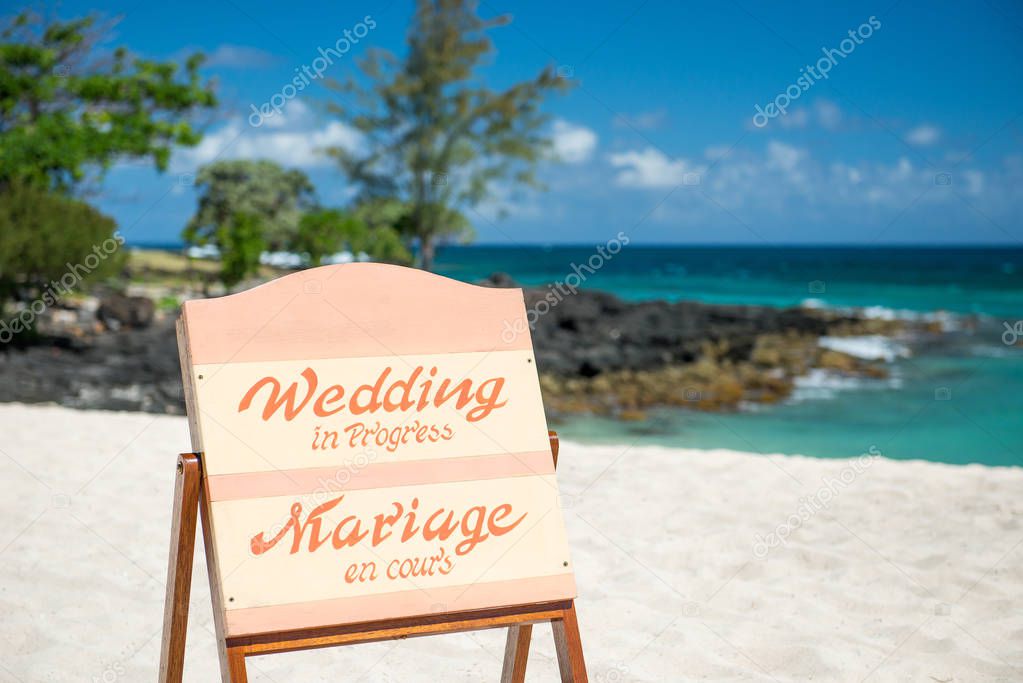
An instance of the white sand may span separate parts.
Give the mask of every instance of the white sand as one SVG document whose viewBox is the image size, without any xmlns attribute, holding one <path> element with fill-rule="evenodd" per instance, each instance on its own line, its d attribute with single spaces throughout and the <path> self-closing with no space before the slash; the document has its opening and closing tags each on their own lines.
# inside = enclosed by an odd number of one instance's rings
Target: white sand
<svg viewBox="0 0 1023 683">
<path fill-rule="evenodd" d="M 850 462 L 660 448 L 588 447 L 564 443 L 559 476 L 580 590 L 578 606 L 591 681 L 1023 681 L 1023 470 L 875 460 L 846 486 L 833 484 L 834 498 L 762 559 L 754 551 L 754 537 L 769 533 L 799 509 L 800 497 L 821 493 L 823 476 L 838 479 Z M 158 664 L 174 457 L 189 446 L 183 418 L 0 405 L 0 521 L 0 682 L 153 681 Z M 249 659 L 253 682 L 378 681 L 497 681 L 505 634 L 490 631 Z M 204 564 L 199 556 L 196 566 L 185 680 L 206 683 L 219 680 Z M 538 628 L 530 661 L 528 681 L 557 680 L 549 629 Z"/>
</svg>

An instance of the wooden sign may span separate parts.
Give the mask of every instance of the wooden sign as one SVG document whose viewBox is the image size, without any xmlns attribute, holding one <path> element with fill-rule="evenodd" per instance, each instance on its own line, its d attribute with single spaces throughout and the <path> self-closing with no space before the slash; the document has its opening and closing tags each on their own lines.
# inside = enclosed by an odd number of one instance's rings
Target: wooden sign
<svg viewBox="0 0 1023 683">
<path fill-rule="evenodd" d="M 349 264 L 301 271 L 237 295 L 186 302 L 179 325 L 179 342 L 195 465 L 185 455 L 179 470 L 196 469 L 214 607 L 225 682 L 245 681 L 244 656 L 348 642 L 389 627 L 407 630 L 389 637 L 493 626 L 511 625 L 505 680 L 522 680 L 529 623 L 551 619 L 561 634 L 563 680 L 585 680 L 574 612 L 575 584 L 559 505 L 552 440 L 548 435 L 521 290 L 476 287 L 412 269 L 375 264 Z M 162 677 L 179 681 L 184 632 L 175 637 L 173 623 L 181 602 L 180 555 L 190 552 L 187 521 L 173 533 Z M 180 485 L 175 507 L 188 509 L 189 485 Z"/>
</svg>

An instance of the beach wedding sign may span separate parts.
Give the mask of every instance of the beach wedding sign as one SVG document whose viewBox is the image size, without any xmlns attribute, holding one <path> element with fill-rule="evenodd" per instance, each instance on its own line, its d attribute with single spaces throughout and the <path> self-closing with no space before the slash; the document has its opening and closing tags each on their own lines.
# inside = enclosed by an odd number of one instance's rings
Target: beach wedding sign
<svg viewBox="0 0 1023 683">
<path fill-rule="evenodd" d="M 555 478 L 557 438 L 547 430 L 522 291 L 470 285 L 414 269 L 359 262 L 300 271 L 232 296 L 185 302 L 177 329 L 193 452 L 178 459 L 160 681 L 181 681 L 196 518 L 201 518 L 224 683 L 246 682 L 245 656 L 411 636 L 498 627 L 509 628 L 502 681 L 523 680 L 532 623 L 552 622 L 563 681 L 587 680 L 573 602 L 576 591 Z"/>
</svg>

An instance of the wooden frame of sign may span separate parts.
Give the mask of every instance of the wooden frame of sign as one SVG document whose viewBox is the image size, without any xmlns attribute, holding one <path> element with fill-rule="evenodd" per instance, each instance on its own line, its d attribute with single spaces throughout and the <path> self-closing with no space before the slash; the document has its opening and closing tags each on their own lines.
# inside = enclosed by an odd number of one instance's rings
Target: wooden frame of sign
<svg viewBox="0 0 1023 683">
<path fill-rule="evenodd" d="M 246 683 L 245 657 L 332 646 L 492 628 L 508 628 L 502 682 L 524 681 L 532 624 L 551 622 L 562 681 L 587 681 L 574 600 L 576 593 L 554 475 L 558 452 L 557 434 L 547 432 L 522 290 L 477 287 L 416 270 L 377 264 L 350 264 L 303 270 L 234 296 L 186 302 L 177 330 L 193 451 L 178 459 L 159 682 L 181 683 L 196 527 L 201 521 L 223 682 Z"/>
</svg>

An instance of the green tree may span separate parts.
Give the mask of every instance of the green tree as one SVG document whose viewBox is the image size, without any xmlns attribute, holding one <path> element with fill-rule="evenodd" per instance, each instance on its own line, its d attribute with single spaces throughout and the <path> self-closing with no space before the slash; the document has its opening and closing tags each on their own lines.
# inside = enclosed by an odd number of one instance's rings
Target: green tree
<svg viewBox="0 0 1023 683">
<path fill-rule="evenodd" d="M 311 266 L 321 266 L 323 257 L 333 254 L 354 242 L 361 242 L 367 229 L 363 223 L 352 216 L 335 209 L 320 209 L 306 213 L 300 220 L 297 233 L 291 245 L 292 251 L 306 255 Z"/>
<path fill-rule="evenodd" d="M 254 214 L 242 212 L 233 215 L 227 223 L 217 228 L 216 240 L 221 252 L 221 269 L 220 278 L 226 287 L 230 288 L 242 281 L 245 277 L 258 271 L 260 263 L 260 255 L 267 248 L 264 236 L 264 228 L 259 217 Z"/>
<path fill-rule="evenodd" d="M 397 231 L 402 217 L 409 211 L 409 206 L 400 200 L 389 197 L 363 197 L 353 204 L 352 211 L 354 215 L 371 229 L 382 227 L 390 228 Z"/>
<path fill-rule="evenodd" d="M 437 240 L 466 237 L 467 221 L 449 222 L 459 207 L 473 207 L 491 195 L 495 181 L 506 181 L 512 186 L 538 186 L 535 174 L 536 163 L 549 155 L 551 143 L 542 131 L 549 119 L 539 109 L 546 94 L 565 90 L 571 85 L 549 66 L 532 79 L 495 92 L 484 85 L 477 70 L 494 49 L 486 32 L 509 21 L 506 16 L 486 21 L 478 16 L 474 0 L 418 0 L 416 13 L 408 32 L 408 53 L 402 60 L 387 51 L 375 50 L 359 63 L 364 78 L 330 85 L 344 95 L 355 95 L 359 105 L 335 104 L 331 108 L 363 134 L 368 144 L 355 151 L 337 146 L 328 150 L 360 190 L 362 199 L 389 198 L 408 204 L 409 211 L 403 220 L 408 233 L 418 242 L 421 267 L 432 268 Z"/>
<path fill-rule="evenodd" d="M 367 235 L 367 240 L 358 251 L 365 253 L 374 261 L 403 265 L 409 265 L 413 264 L 413 258 L 402 238 L 396 230 L 384 227 L 368 228 Z"/>
<path fill-rule="evenodd" d="M 84 202 L 35 186 L 15 182 L 0 190 L 0 310 L 10 300 L 41 300 L 48 306 L 53 305 L 61 296 L 79 289 L 83 282 L 115 274 L 123 264 L 123 253 L 119 250 L 125 239 L 115 232 L 115 222 Z"/>
<path fill-rule="evenodd" d="M 371 230 L 378 231 L 377 248 L 390 256 L 374 256 L 375 259 L 396 263 L 407 264 L 413 262 L 408 250 L 402 245 L 402 241 L 417 241 L 416 225 L 413 220 L 415 209 L 411 204 L 394 198 L 380 197 L 368 197 L 356 203 L 353 210 L 354 215 L 364 222 Z M 455 208 L 434 204 L 422 208 L 423 213 L 435 224 L 445 226 L 445 233 L 449 236 L 456 235 L 467 241 L 473 234 L 472 225 L 464 215 Z M 387 248 L 395 242 L 394 249 Z"/>
<path fill-rule="evenodd" d="M 354 214 L 335 209 L 319 209 L 305 214 L 300 221 L 297 237 L 290 246 L 293 251 L 307 255 L 311 266 L 320 266 L 324 257 L 346 249 L 357 255 L 364 252 L 374 260 L 396 263 L 409 263 L 411 257 L 397 233 L 392 227 L 384 225 L 370 227 Z"/>
<path fill-rule="evenodd" d="M 108 55 L 101 55 L 93 48 L 106 37 L 106 30 L 96 27 L 96 16 L 45 23 L 37 14 L 22 12 L 0 29 L 0 136 L 3 142 L 0 157 L 0 188 L 16 180 L 71 191 L 92 173 L 100 175 L 115 161 L 125 158 L 151 158 L 158 170 L 166 170 L 173 146 L 194 146 L 202 137 L 189 123 L 190 115 L 217 105 L 213 90 L 197 73 L 204 57 L 198 54 L 189 57 L 184 66 L 133 57 L 121 46 Z"/>
<path fill-rule="evenodd" d="M 196 186 L 199 193 L 198 210 L 181 234 L 188 244 L 214 244 L 222 249 L 219 239 L 224 234 L 220 228 L 230 225 L 237 214 L 249 214 L 256 217 L 264 232 L 263 237 L 270 250 L 283 249 L 294 239 L 302 213 L 315 207 L 314 188 L 306 174 L 299 170 L 288 170 L 271 161 L 230 160 L 214 162 L 201 168 L 196 178 Z"/>
</svg>

